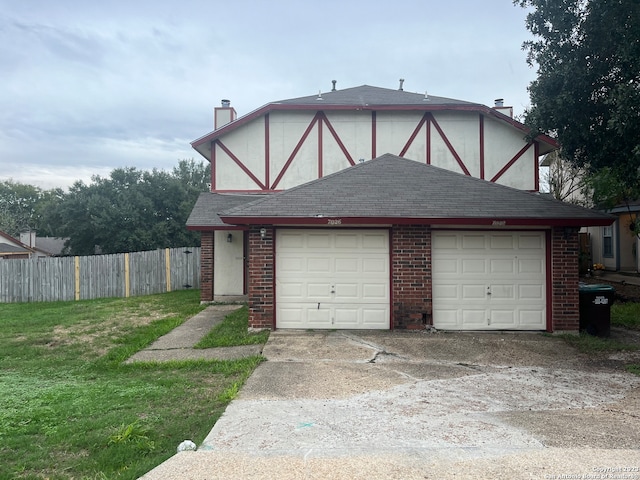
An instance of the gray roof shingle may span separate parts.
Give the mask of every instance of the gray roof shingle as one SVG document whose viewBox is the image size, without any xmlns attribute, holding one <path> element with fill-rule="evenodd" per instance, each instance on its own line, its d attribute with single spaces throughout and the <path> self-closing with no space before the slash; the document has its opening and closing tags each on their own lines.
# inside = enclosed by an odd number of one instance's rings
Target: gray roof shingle
<svg viewBox="0 0 640 480">
<path fill-rule="evenodd" d="M 273 102 L 275 104 L 306 105 L 312 105 L 316 106 L 327 105 L 379 106 L 386 105 L 418 105 L 422 106 L 431 105 L 458 105 L 479 106 L 478 104 L 449 98 L 432 96 L 425 96 L 426 92 L 416 93 L 400 90 L 395 90 L 365 85 L 345 89 L 326 92 L 316 95 L 307 96 Z"/>
<path fill-rule="evenodd" d="M 612 216 L 556 200 L 547 195 L 527 192 L 471 177 L 390 154 L 385 155 L 297 187 L 252 202 L 230 207 L 220 214 L 221 220 L 236 224 L 316 224 L 327 223 L 327 218 L 341 218 L 343 224 L 378 224 L 399 222 L 403 223 L 501 225 L 513 226 L 518 225 L 564 225 L 569 226 L 608 225 L 614 220 Z"/>
<path fill-rule="evenodd" d="M 262 198 L 264 195 L 249 194 L 245 195 L 231 194 L 223 194 L 206 192 L 200 194 L 186 222 L 187 227 L 191 229 L 200 229 L 195 227 L 205 228 L 205 229 L 230 227 L 230 225 L 226 224 L 219 218 L 218 213 L 225 210 L 244 204 L 250 203 L 258 198 Z"/>
</svg>

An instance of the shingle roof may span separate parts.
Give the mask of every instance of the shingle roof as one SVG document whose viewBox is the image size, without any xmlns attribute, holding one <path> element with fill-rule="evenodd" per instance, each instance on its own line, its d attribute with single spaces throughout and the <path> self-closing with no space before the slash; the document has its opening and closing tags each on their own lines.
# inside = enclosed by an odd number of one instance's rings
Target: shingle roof
<svg viewBox="0 0 640 480">
<path fill-rule="evenodd" d="M 548 196 L 519 190 L 389 154 L 346 169 L 318 180 L 224 211 L 219 215 L 223 221 L 236 224 L 327 224 L 329 219 L 340 219 L 341 224 L 372 224 L 395 223 L 485 225 L 562 225 L 571 226 L 608 225 L 614 220 L 612 216 L 555 200 Z"/>
<path fill-rule="evenodd" d="M 191 229 L 198 229 L 229 228 L 231 225 L 225 224 L 219 217 L 217 213 L 243 204 L 250 203 L 258 198 L 262 198 L 265 195 L 258 195 L 254 194 L 248 195 L 240 195 L 222 194 L 206 192 L 200 194 L 186 223 L 187 227 Z"/>
<path fill-rule="evenodd" d="M 276 104 L 301 105 L 312 105 L 316 106 L 329 105 L 377 106 L 388 105 L 418 105 L 422 107 L 429 105 L 457 105 L 480 106 L 479 104 L 449 98 L 426 95 L 426 92 L 420 93 L 414 93 L 402 90 L 395 90 L 366 85 L 333 91 L 314 95 L 272 102 Z"/>
<path fill-rule="evenodd" d="M 0 254 L 22 254 L 31 253 L 31 250 L 28 249 L 23 247 L 6 243 L 0 242 Z"/>
</svg>

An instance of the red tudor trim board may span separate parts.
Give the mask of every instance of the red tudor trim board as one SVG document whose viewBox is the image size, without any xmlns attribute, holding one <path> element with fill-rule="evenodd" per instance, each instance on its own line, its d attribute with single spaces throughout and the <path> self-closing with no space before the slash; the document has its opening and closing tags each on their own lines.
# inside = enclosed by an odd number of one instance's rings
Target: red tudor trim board
<svg viewBox="0 0 640 480">
<path fill-rule="evenodd" d="M 269 111 L 274 110 L 281 110 L 281 106 L 276 106 L 264 114 L 264 137 L 265 148 L 264 159 L 265 169 L 262 175 L 254 172 L 229 148 L 220 139 L 228 129 L 236 128 L 246 123 L 245 116 L 192 143 L 193 148 L 210 141 L 209 146 L 212 175 L 212 191 L 224 191 L 217 188 L 217 173 L 216 152 L 218 148 L 248 176 L 257 188 L 250 191 L 260 191 L 264 192 L 277 190 L 278 186 L 291 165 L 296 159 L 300 150 L 307 141 L 313 128 L 317 127 L 318 144 L 317 149 L 317 178 L 324 177 L 323 154 L 323 130 L 325 126 L 342 152 L 349 165 L 353 166 L 355 162 L 341 138 L 327 117 L 324 111 L 341 110 L 353 110 L 353 107 L 346 109 L 341 106 L 328 106 L 322 109 L 311 109 L 307 105 L 304 109 L 315 113 L 282 167 L 271 184 L 270 159 L 270 146 Z M 424 129 L 426 138 L 426 163 L 431 165 L 431 125 L 433 125 L 442 140 L 464 174 L 470 176 L 469 168 L 459 154 L 446 133 L 433 115 L 432 111 L 478 111 L 479 145 L 480 153 L 479 178 L 485 179 L 485 145 L 484 122 L 486 116 L 496 117 L 521 130 L 527 132 L 526 128 L 518 122 L 488 107 L 480 106 L 481 108 L 458 107 L 440 108 L 432 105 L 422 116 L 399 153 L 402 158 L 406 154 L 420 131 Z M 503 165 L 490 181 L 497 182 L 532 146 L 535 150 L 534 163 L 539 157 L 540 141 L 555 145 L 555 141 L 543 135 L 529 142 Z M 372 138 L 371 159 L 376 157 L 376 110 L 373 109 L 371 119 Z M 534 191 L 538 191 L 539 183 L 536 163 L 533 168 L 534 174 Z M 425 108 L 410 108 L 398 106 L 393 111 L 423 111 Z M 290 104 L 288 110 L 300 110 L 295 106 Z M 247 116 L 252 120 L 256 118 L 253 113 Z M 392 109 L 382 107 L 377 110 L 384 111 Z"/>
<path fill-rule="evenodd" d="M 391 312 L 390 327 L 404 329 L 422 329 L 432 324 L 432 279 L 431 262 L 432 256 L 431 227 L 427 225 L 394 225 L 390 228 L 391 298 Z M 577 331 L 579 327 L 578 304 L 578 285 L 579 279 L 577 253 L 579 246 L 577 228 L 555 227 L 546 233 L 547 297 L 547 332 Z M 249 238 L 249 324 L 252 328 L 277 328 L 275 296 L 275 228 L 268 225 L 250 227 L 248 234 Z"/>
</svg>

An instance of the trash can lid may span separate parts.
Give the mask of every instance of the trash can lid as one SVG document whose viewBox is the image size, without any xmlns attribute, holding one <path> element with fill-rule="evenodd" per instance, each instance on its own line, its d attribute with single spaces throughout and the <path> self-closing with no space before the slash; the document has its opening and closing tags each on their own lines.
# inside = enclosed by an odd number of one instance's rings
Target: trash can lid
<svg viewBox="0 0 640 480">
<path fill-rule="evenodd" d="M 592 293 L 601 292 L 611 292 L 616 290 L 613 286 L 606 284 L 591 284 L 579 283 L 579 292 L 594 292 Z"/>
</svg>

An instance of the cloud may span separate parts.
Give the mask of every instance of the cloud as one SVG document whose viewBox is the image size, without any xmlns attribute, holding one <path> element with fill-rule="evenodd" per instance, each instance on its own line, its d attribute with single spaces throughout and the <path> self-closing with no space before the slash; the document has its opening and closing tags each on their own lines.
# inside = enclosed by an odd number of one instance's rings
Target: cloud
<svg viewBox="0 0 640 480">
<path fill-rule="evenodd" d="M 41 168 L 41 183 L 63 178 L 125 166 L 168 168 L 182 158 L 200 158 L 188 143 L 212 130 L 213 108 L 227 97 L 241 116 L 269 102 L 330 90 L 332 78 L 338 80 L 338 89 L 367 84 L 396 89 L 401 76 L 407 90 L 489 104 L 501 96 L 520 113 L 528 101 L 526 87 L 535 75 L 527 66 L 520 45 L 527 37 L 524 22 L 525 12 L 507 2 L 485 2 L 480 9 L 476 1 L 462 0 L 441 3 L 407 0 L 401 4 L 330 0 L 306 2 L 283 0 L 268 2 L 252 0 L 198 2 L 194 0 L 86 2 L 82 0 L 26 1 L 0 0 L 0 68 L 4 74 L 0 99 L 0 159 L 6 167 L 0 177 L 26 178 L 35 185 Z"/>
</svg>

